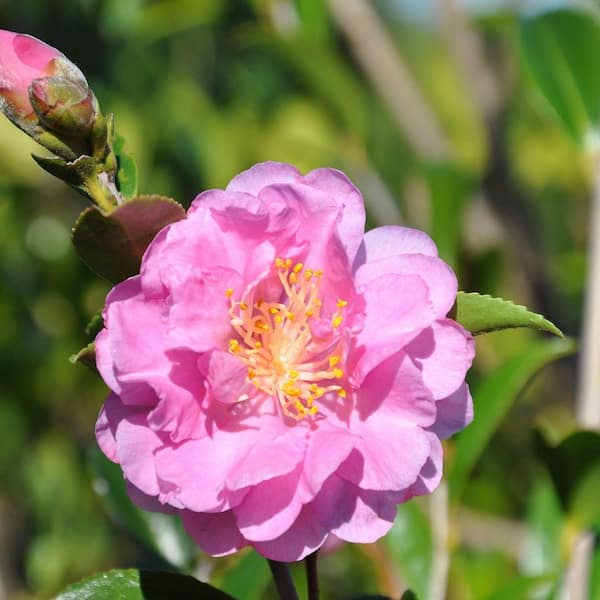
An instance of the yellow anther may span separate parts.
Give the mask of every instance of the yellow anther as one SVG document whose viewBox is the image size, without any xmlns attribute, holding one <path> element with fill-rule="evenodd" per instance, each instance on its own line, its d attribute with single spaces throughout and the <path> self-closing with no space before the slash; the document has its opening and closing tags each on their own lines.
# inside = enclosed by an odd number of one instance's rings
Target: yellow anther
<svg viewBox="0 0 600 600">
<path fill-rule="evenodd" d="M 308 318 L 312 317 L 314 315 L 314 311 L 310 310 L 308 310 L 305 312 L 305 316 Z"/>
<path fill-rule="evenodd" d="M 308 395 L 306 399 L 306 404 L 309 408 L 310 407 L 313 405 L 314 401 L 314 397 L 310 395 Z"/>
<path fill-rule="evenodd" d="M 340 356 L 335 356 L 335 355 L 329 357 L 329 365 L 330 367 L 334 367 L 339 363 L 341 359 Z"/>
<path fill-rule="evenodd" d="M 256 341 L 254 344 L 254 346 L 257 350 L 258 349 L 262 348 L 262 343 L 260 341 Z"/>
<path fill-rule="evenodd" d="M 337 368 L 333 369 L 333 374 L 336 379 L 339 379 L 343 377 L 344 375 L 343 371 L 341 369 Z"/>
<path fill-rule="evenodd" d="M 315 390 L 315 397 L 318 398 L 322 397 L 324 395 L 325 391 L 323 388 L 319 387 Z"/>
<path fill-rule="evenodd" d="M 347 301 L 340 299 L 338 299 L 336 303 L 336 304 L 339 308 L 343 308 L 344 307 L 348 304 Z"/>
<path fill-rule="evenodd" d="M 285 267 L 286 269 L 290 269 L 292 265 L 292 260 L 289 258 L 288 257 L 285 261 Z"/>
<path fill-rule="evenodd" d="M 257 320 L 255 324 L 255 327 L 260 330 L 264 331 L 268 331 L 269 327 L 268 326 L 265 322 L 261 320 Z"/>
<path fill-rule="evenodd" d="M 237 339 L 231 339 L 229 342 L 229 351 L 233 353 L 237 353 L 240 349 L 240 345 Z"/>
<path fill-rule="evenodd" d="M 292 322 L 295 321 L 296 317 L 296 315 L 295 314 L 291 312 L 287 312 L 286 315 L 287 319 Z"/>
<path fill-rule="evenodd" d="M 276 267 L 279 268 L 283 268 L 284 266 L 284 260 L 281 258 L 276 258 L 274 262 Z"/>
<path fill-rule="evenodd" d="M 338 328 L 341 324 L 343 320 L 343 317 L 340 315 L 336 315 L 338 316 L 333 317 L 332 321 L 332 325 L 334 328 Z"/>
<path fill-rule="evenodd" d="M 289 274 L 288 278 L 290 283 L 293 284 L 297 283 L 297 276 L 295 272 L 293 272 Z"/>
<path fill-rule="evenodd" d="M 323 274 L 323 270 L 319 269 L 319 270 L 314 271 L 314 275 L 317 277 L 321 277 Z"/>
<path fill-rule="evenodd" d="M 227 290 L 225 292 L 225 296 L 229 298 L 233 295 L 234 291 L 233 288 L 227 288 Z"/>
<path fill-rule="evenodd" d="M 294 402 L 294 406 L 301 415 L 303 415 L 306 413 L 306 409 L 303 404 L 299 401 Z"/>
<path fill-rule="evenodd" d="M 291 380 L 294 380 L 298 378 L 299 376 L 299 372 L 296 370 L 290 370 L 289 372 L 289 376 Z"/>
<path fill-rule="evenodd" d="M 311 392 L 316 393 L 319 388 L 320 387 L 316 384 L 315 383 L 311 384 L 309 388 Z"/>
<path fill-rule="evenodd" d="M 270 307 L 269 310 L 270 313 L 274 315 L 278 314 L 279 310 L 278 308 L 274 307 Z"/>
<path fill-rule="evenodd" d="M 240 309 L 245 311 L 246 309 L 247 311 L 248 307 L 247 303 L 243 302 L 240 302 Z"/>
<path fill-rule="evenodd" d="M 313 274 L 313 271 L 310 269 L 306 269 L 305 273 L 304 274 L 304 278 L 307 282 L 308 281 L 312 278 Z"/>
<path fill-rule="evenodd" d="M 283 321 L 283 317 L 280 315 L 276 315 L 274 319 L 275 323 L 279 324 Z"/>
<path fill-rule="evenodd" d="M 253 379 L 256 377 L 256 371 L 252 369 L 249 369 L 248 372 L 248 378 L 252 380 Z"/>
<path fill-rule="evenodd" d="M 293 270 L 296 274 L 302 271 L 303 267 L 303 263 L 299 262 L 294 265 Z"/>
<path fill-rule="evenodd" d="M 314 300 L 314 305 L 317 309 L 318 308 L 322 307 L 322 301 L 318 298 Z"/>
<path fill-rule="evenodd" d="M 341 398 L 345 398 L 347 397 L 347 393 L 345 389 L 340 389 L 338 392 L 338 396 Z"/>
<path fill-rule="evenodd" d="M 315 406 L 311 406 L 308 411 L 310 415 L 315 415 L 318 411 L 317 407 Z"/>
</svg>

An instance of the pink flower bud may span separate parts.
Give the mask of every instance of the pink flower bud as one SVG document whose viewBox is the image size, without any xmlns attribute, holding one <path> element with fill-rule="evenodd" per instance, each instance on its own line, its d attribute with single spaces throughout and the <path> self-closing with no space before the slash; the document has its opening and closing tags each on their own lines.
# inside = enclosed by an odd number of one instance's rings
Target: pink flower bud
<svg viewBox="0 0 600 600">
<path fill-rule="evenodd" d="M 31 36 L 7 31 L 0 29 L 0 108 L 14 123 L 28 131 L 36 122 L 36 116 L 29 97 L 29 88 L 34 80 L 47 77 L 63 77 L 87 90 L 87 83 L 83 75 L 76 66 L 72 63 L 58 50 Z"/>
<path fill-rule="evenodd" d="M 70 136 L 85 136 L 90 130 L 97 111 L 97 101 L 88 86 L 78 81 L 72 81 L 64 77 L 48 77 L 40 79 L 35 79 L 28 90 L 31 103 L 40 122 L 48 129 L 60 134 Z"/>
</svg>

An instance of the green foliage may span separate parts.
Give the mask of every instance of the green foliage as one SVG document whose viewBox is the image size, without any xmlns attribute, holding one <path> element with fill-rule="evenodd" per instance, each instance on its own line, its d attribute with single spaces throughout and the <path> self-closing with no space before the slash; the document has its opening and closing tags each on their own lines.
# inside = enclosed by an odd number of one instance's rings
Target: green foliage
<svg viewBox="0 0 600 600">
<path fill-rule="evenodd" d="M 556 326 L 541 315 L 531 312 L 525 306 L 516 305 L 511 301 L 471 292 L 472 293 L 458 292 L 456 302 L 455 319 L 474 335 L 511 328 L 526 327 L 548 332 L 561 337 L 565 337 Z"/>
<path fill-rule="evenodd" d="M 141 259 L 146 248 L 155 235 L 165 226 L 184 217 L 186 213 L 179 204 L 171 199 L 153 195 L 137 197 L 116 208 L 110 215 L 105 215 L 97 207 L 90 207 L 81 214 L 76 223 L 73 232 L 73 243 L 78 253 L 90 268 L 101 276 L 114 283 L 121 281 L 139 272 Z"/>
<path fill-rule="evenodd" d="M 94 576 L 71 586 L 59 595 L 56 600 L 162 600 L 166 598 L 200 598 L 207 600 L 233 600 L 232 597 L 204 583 L 199 582 L 190 576 L 168 572 L 158 572 L 130 569 L 128 570 L 114 570 Z"/>
<path fill-rule="evenodd" d="M 597 57 L 600 53 L 600 21 L 596 10 L 585 10 L 583 3 L 579 9 L 569 10 L 562 9 L 535 15 L 522 21 L 521 40 L 524 55 L 531 72 L 544 95 L 553 107 L 569 133 L 577 140 L 583 143 L 585 139 L 599 123 L 600 113 L 600 79 L 597 68 Z"/>
<path fill-rule="evenodd" d="M 489 440 L 502 421 L 512 404 L 530 379 L 543 367 L 556 360 L 572 353 L 575 348 L 572 340 L 549 340 L 532 342 L 488 376 L 473 391 L 476 418 L 472 424 L 458 436 L 454 458 L 448 474 L 451 497 L 455 503 L 459 500 L 468 476 Z"/>
<path fill-rule="evenodd" d="M 117 181 L 119 190 L 125 199 L 132 199 L 138 194 L 138 182 L 139 176 L 137 163 L 134 157 L 126 151 L 125 146 L 126 145 L 125 138 L 117 133 L 114 136 L 113 149 L 117 159 Z"/>
</svg>

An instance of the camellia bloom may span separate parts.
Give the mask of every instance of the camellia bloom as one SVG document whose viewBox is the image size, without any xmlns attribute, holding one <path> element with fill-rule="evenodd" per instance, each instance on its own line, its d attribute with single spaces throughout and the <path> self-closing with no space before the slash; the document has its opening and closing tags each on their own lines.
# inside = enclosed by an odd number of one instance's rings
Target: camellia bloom
<svg viewBox="0 0 600 600">
<path fill-rule="evenodd" d="M 78 123 L 82 118 L 88 128 L 96 107 L 96 102 L 81 71 L 58 50 L 31 36 L 8 31 L 0 30 L 0 109 L 14 122 L 27 131 L 36 123 L 38 116 L 43 122 L 46 118 L 54 125 L 58 122 L 58 129 L 65 128 L 65 114 L 67 107 L 69 111 L 66 125 L 71 127 L 66 133 L 71 133 L 73 117 Z M 36 108 L 32 105 L 31 98 Z"/>
<path fill-rule="evenodd" d="M 179 512 L 190 535 L 210 555 L 225 555 L 249 544 L 264 556 L 281 561 L 297 561 L 321 546 L 330 533 L 350 542 L 374 542 L 392 527 L 397 504 L 435 489 L 442 475 L 442 439 L 465 426 L 472 419 L 472 404 L 464 378 L 474 355 L 471 335 L 446 316 L 455 299 L 458 284 L 452 271 L 437 255 L 435 244 L 423 232 L 391 225 L 364 233 L 364 207 L 361 195 L 342 172 L 321 168 L 303 176 L 289 164 L 263 163 L 235 177 L 225 191 L 211 190 L 197 196 L 185 219 L 162 229 L 145 253 L 139 274 L 117 285 L 109 294 L 104 312 L 105 327 L 96 340 L 98 369 L 111 390 L 97 422 L 97 439 L 106 456 L 121 465 L 133 500 L 144 509 Z"/>
</svg>

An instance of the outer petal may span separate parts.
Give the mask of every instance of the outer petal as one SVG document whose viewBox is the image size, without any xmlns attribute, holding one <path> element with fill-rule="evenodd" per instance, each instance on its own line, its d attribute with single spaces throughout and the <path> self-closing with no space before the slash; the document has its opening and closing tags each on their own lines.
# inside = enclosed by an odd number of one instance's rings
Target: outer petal
<svg viewBox="0 0 600 600">
<path fill-rule="evenodd" d="M 358 268 L 364 263 L 382 259 L 402 254 L 423 254 L 429 256 L 437 256 L 437 249 L 434 243 L 428 235 L 419 230 L 392 225 L 375 228 L 366 233 L 354 263 L 354 268 Z"/>
<path fill-rule="evenodd" d="M 301 176 L 300 172 L 291 165 L 284 163 L 268 161 L 256 165 L 234 177 L 228 185 L 226 189 L 227 192 L 242 192 L 257 196 L 264 187 L 275 184 L 284 183 L 292 183 L 298 181 Z"/>
<path fill-rule="evenodd" d="M 247 544 L 237 527 L 232 511 L 211 514 L 183 511 L 181 515 L 183 524 L 188 533 L 200 547 L 204 551 L 213 556 L 223 556 L 236 552 Z"/>
<path fill-rule="evenodd" d="M 202 355 L 198 362 L 200 372 L 204 374 L 211 391 L 211 398 L 218 402 L 227 403 L 234 403 L 238 401 L 245 395 L 249 388 L 247 381 L 246 383 L 248 369 L 244 365 L 239 359 L 229 353 L 222 350 L 215 349 Z"/>
<path fill-rule="evenodd" d="M 359 286 L 366 286 L 376 277 L 390 273 L 394 273 L 402 275 L 417 275 L 423 280 L 428 289 L 430 300 L 434 308 L 435 318 L 444 318 L 455 302 L 458 286 L 455 274 L 448 265 L 436 257 L 427 256 L 420 254 L 404 254 L 385 258 L 374 261 L 369 261 L 358 268 L 355 274 L 355 280 Z"/>
<path fill-rule="evenodd" d="M 310 505 L 306 505 L 292 526 L 281 536 L 270 541 L 256 542 L 252 544 L 259 553 L 268 558 L 283 562 L 290 562 L 302 560 L 306 556 L 319 548 L 324 542 L 327 537 L 328 532 L 320 523 L 316 517 Z"/>
<path fill-rule="evenodd" d="M 163 444 L 162 439 L 147 426 L 145 415 L 135 414 L 120 421 L 116 429 L 117 457 L 127 479 L 144 493 L 151 496 L 159 495 L 160 489 L 156 474 L 154 454 Z"/>
<path fill-rule="evenodd" d="M 117 395 L 110 393 L 101 409 L 97 420 L 95 432 L 97 441 L 100 448 L 109 459 L 114 462 L 118 462 L 116 433 L 119 423 L 125 418 L 130 416 L 136 412 L 136 409 L 123 404 Z"/>
<path fill-rule="evenodd" d="M 277 538 L 290 528 L 302 509 L 301 495 L 302 491 L 299 484 L 302 466 L 298 466 L 292 473 L 263 482 L 252 487 L 247 495 L 241 503 L 233 509 L 236 516 L 237 524 L 242 534 L 246 539 L 254 541 L 267 541 Z"/>
<path fill-rule="evenodd" d="M 349 542 L 364 543 L 372 543 L 387 533 L 392 526 L 396 513 L 396 504 L 386 492 L 364 491 L 334 474 L 325 484 L 322 490 L 311 505 L 323 526 L 340 538 Z"/>
<path fill-rule="evenodd" d="M 362 331 L 356 337 L 356 347 L 353 349 L 349 367 L 353 372 L 354 385 L 359 386 L 366 374 L 375 366 L 399 350 L 422 330 L 430 325 L 434 319 L 434 310 L 429 298 L 429 292 L 422 279 L 415 275 L 405 276 L 393 274 L 387 274 L 379 277 L 372 281 L 362 290 L 366 306 L 366 312 Z"/>
<path fill-rule="evenodd" d="M 325 168 L 313 170 L 303 178 L 303 182 L 318 189 L 334 199 L 341 209 L 341 218 L 337 226 L 338 235 L 345 248 L 348 260 L 348 264 L 352 264 L 363 238 L 365 219 L 364 201 L 360 192 L 352 183 L 346 175 L 339 170 Z"/>
<path fill-rule="evenodd" d="M 371 418 L 360 430 L 361 438 L 348 458 L 340 467 L 337 472 L 341 477 L 363 489 L 386 491 L 399 491 L 408 487 L 415 482 L 430 453 L 430 445 L 426 432 L 417 427 L 406 425 L 384 416 L 380 418 Z"/>
<path fill-rule="evenodd" d="M 422 469 L 417 480 L 404 495 L 401 501 L 406 501 L 414 496 L 429 494 L 435 490 L 439 484 L 441 480 L 443 472 L 443 452 L 441 443 L 438 437 L 432 433 L 428 433 L 428 437 L 431 445 L 430 455 L 427 460 Z"/>
<path fill-rule="evenodd" d="M 438 412 L 437 420 L 429 429 L 439 436 L 440 439 L 445 439 L 467 426 L 473 420 L 473 404 L 467 383 L 463 383 L 456 392 L 445 398 L 437 402 Z"/>
<path fill-rule="evenodd" d="M 443 398 L 453 393 L 464 382 L 465 374 L 470 367 L 474 356 L 474 341 L 470 334 L 458 324 L 450 320 L 444 320 L 433 323 L 431 327 L 425 330 L 406 347 L 406 351 L 421 370 L 424 383 L 431 391 L 436 400 Z"/>
</svg>

